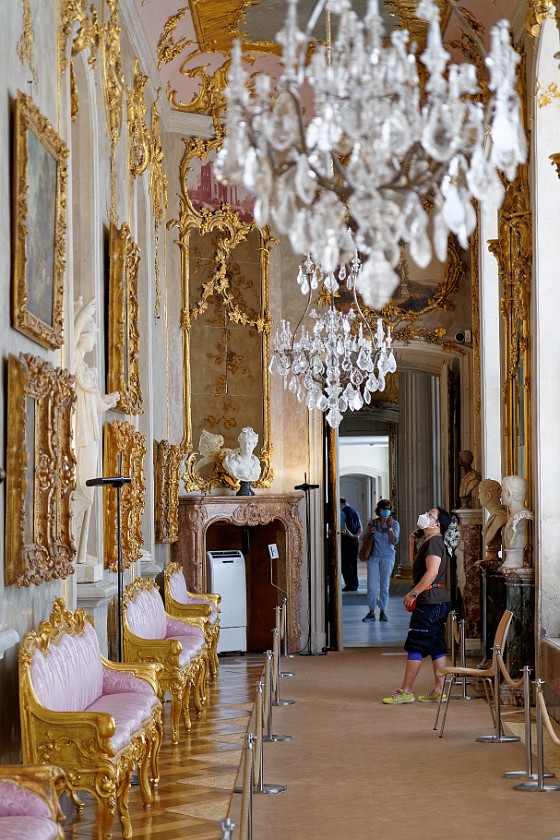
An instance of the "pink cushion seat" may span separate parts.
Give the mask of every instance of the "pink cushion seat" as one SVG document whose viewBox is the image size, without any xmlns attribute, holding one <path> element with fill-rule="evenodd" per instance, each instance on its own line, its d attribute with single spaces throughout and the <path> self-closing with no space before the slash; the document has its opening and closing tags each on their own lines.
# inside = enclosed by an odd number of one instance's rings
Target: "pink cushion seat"
<svg viewBox="0 0 560 840">
<path fill-rule="evenodd" d="M 0 817 L 0 837 L 4 840 L 55 840 L 59 837 L 58 826 L 54 821 L 30 816 L 12 816 L 10 817 Z"/>
<path fill-rule="evenodd" d="M 127 692 L 102 696 L 90 705 L 85 711 L 92 712 L 104 712 L 110 714 L 114 717 L 116 725 L 115 733 L 111 739 L 111 744 L 116 753 L 129 743 L 131 735 L 139 729 L 142 723 L 148 719 L 154 706 L 160 702 L 152 689 L 150 695 L 145 693 Z"/>
<path fill-rule="evenodd" d="M 201 653 L 203 645 L 196 637 L 190 636 L 179 636 L 175 635 L 172 638 L 180 642 L 182 646 L 182 650 L 179 656 L 179 661 L 180 665 L 184 665 L 189 664 L 190 661 Z"/>
</svg>

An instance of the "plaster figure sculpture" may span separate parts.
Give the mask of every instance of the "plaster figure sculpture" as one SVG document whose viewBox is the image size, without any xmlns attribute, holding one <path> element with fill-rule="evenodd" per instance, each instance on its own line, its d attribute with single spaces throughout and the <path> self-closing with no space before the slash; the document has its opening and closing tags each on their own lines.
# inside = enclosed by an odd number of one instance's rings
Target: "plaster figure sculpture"
<svg viewBox="0 0 560 840">
<path fill-rule="evenodd" d="M 101 434 L 98 418 L 98 414 L 103 413 L 114 407 L 119 399 L 119 392 L 103 395 L 99 392 L 97 368 L 87 365 L 84 357 L 93 350 L 97 340 L 97 328 L 94 318 L 96 307 L 95 297 L 85 305 L 79 297 L 74 322 L 75 362 L 75 374 L 77 395 L 75 440 L 77 465 L 76 473 L 77 481 L 75 496 L 75 516 L 78 540 L 78 563 L 87 563 L 87 543 L 91 510 L 95 489 L 86 485 L 86 480 L 98 476 L 98 444 Z"/>
<path fill-rule="evenodd" d="M 261 472 L 260 460 L 252 453 L 258 441 L 258 436 L 251 427 L 244 427 L 238 436 L 239 448 L 232 450 L 227 450 L 222 461 L 222 466 L 225 472 L 241 483 L 241 489 L 238 495 L 254 495 L 250 487 L 250 483 L 258 480 Z"/>
<path fill-rule="evenodd" d="M 471 466 L 474 457 L 472 452 L 468 450 L 460 451 L 458 457 L 460 466 L 465 471 L 459 487 L 459 493 L 462 509 L 467 509 L 471 508 L 472 495 L 476 490 L 481 480 L 481 474 Z"/>
<path fill-rule="evenodd" d="M 513 475 L 504 477 L 502 481 L 502 500 L 509 510 L 509 514 L 502 533 L 502 537 L 505 559 L 502 565 L 507 568 L 521 568 L 524 564 L 524 557 L 527 540 L 528 522 L 533 519 L 533 513 L 526 508 L 525 503 L 528 493 L 528 483 L 522 476 Z"/>
<path fill-rule="evenodd" d="M 478 489 L 479 504 L 488 511 L 489 516 L 484 525 L 482 530 L 484 553 L 484 559 L 491 561 L 497 561 L 502 542 L 502 531 L 507 519 L 507 509 L 501 502 L 502 487 L 499 482 L 491 479 L 485 479 L 480 482 Z"/>
<path fill-rule="evenodd" d="M 222 451 L 224 440 L 222 435 L 211 433 L 204 428 L 200 434 L 198 450 L 201 456 L 195 464 L 195 468 L 199 475 L 202 468 L 210 466 L 214 468 L 218 459 L 218 454 Z"/>
</svg>

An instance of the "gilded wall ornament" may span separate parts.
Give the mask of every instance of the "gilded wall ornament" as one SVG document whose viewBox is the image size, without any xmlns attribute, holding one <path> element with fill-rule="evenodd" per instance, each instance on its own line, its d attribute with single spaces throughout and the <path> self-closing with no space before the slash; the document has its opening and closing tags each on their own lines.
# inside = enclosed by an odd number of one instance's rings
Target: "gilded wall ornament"
<svg viewBox="0 0 560 840">
<path fill-rule="evenodd" d="M 88 61 L 91 65 L 95 66 L 100 37 L 100 31 L 96 9 L 92 4 L 88 8 L 88 0 L 59 0 L 59 42 L 60 64 L 61 73 L 63 73 L 68 65 L 67 47 L 68 39 L 72 38 L 71 55 L 75 56 L 87 48 L 91 51 Z"/>
<path fill-rule="evenodd" d="M 547 17 L 552 16 L 553 10 L 557 9 L 557 5 L 554 0 L 527 0 L 528 6 L 525 19 L 525 28 L 527 32 L 531 37 L 536 38 L 539 36 L 541 27 Z"/>
<path fill-rule="evenodd" d="M 136 177 L 144 173 L 151 161 L 151 148 L 150 135 L 144 119 L 147 108 L 144 102 L 145 87 L 148 77 L 142 73 L 139 60 L 136 56 L 133 63 L 134 71 L 132 87 L 126 86 L 127 102 L 129 171 L 132 177 Z"/>
<path fill-rule="evenodd" d="M 171 444 L 166 440 L 158 441 L 154 440 L 153 454 L 154 458 L 154 479 L 155 495 L 154 504 L 155 526 L 155 541 L 159 543 L 174 543 L 178 538 L 179 481 L 180 475 L 180 467 L 183 455 L 180 446 Z"/>
<path fill-rule="evenodd" d="M 62 347 L 64 318 L 63 307 L 66 246 L 67 174 L 68 150 L 47 118 L 43 116 L 30 97 L 18 91 L 15 112 L 14 164 L 14 241 L 12 291 L 12 319 L 14 327 L 46 348 L 55 349 Z"/>
<path fill-rule="evenodd" d="M 168 180 L 164 170 L 164 155 L 161 140 L 159 111 L 155 102 L 152 107 L 150 150 L 151 167 L 150 178 L 150 189 L 154 222 L 154 265 L 155 285 L 154 308 L 154 319 L 158 319 L 161 315 L 161 274 L 159 252 L 161 226 L 164 222 L 168 203 Z M 164 249 L 163 269 L 165 278 L 166 266 L 166 258 Z"/>
<path fill-rule="evenodd" d="M 121 131 L 124 88 L 124 81 L 121 64 L 121 55 L 119 9 L 119 0 L 106 0 L 110 12 L 108 21 L 102 26 L 100 34 L 100 43 L 102 58 L 102 68 L 103 88 L 107 126 L 112 146 L 115 146 L 119 139 Z"/>
<path fill-rule="evenodd" d="M 107 382 L 109 391 L 118 391 L 120 396 L 115 410 L 131 414 L 143 413 L 143 404 L 139 373 L 138 288 L 138 269 L 140 257 L 139 250 L 132 237 L 128 224 L 123 223 L 120 229 L 111 223 L 110 232 L 110 246 L 109 309 Z"/>
<path fill-rule="evenodd" d="M 38 78 L 36 62 L 34 51 L 34 39 L 32 15 L 31 9 L 30 0 L 22 0 L 23 5 L 22 18 L 22 34 L 16 46 L 16 51 L 23 65 L 28 67 L 31 73 L 34 84 L 38 84 Z"/>
<path fill-rule="evenodd" d="M 187 8 L 185 5 L 168 18 L 158 41 L 157 47 L 158 71 L 165 64 L 169 63 L 182 53 L 184 49 L 194 43 L 192 40 L 182 37 L 175 41 L 174 38 L 175 29 L 179 21 L 184 18 L 187 12 Z"/>
<path fill-rule="evenodd" d="M 143 539 L 141 524 L 145 501 L 144 462 L 146 451 L 146 437 L 136 431 L 132 425 L 124 421 L 115 421 L 104 425 L 104 475 L 118 475 L 120 467 L 122 475 L 132 478 L 132 483 L 123 486 L 121 494 L 122 569 L 127 569 L 140 558 Z M 104 498 L 104 546 L 105 568 L 113 572 L 117 571 L 117 501 L 116 490 L 106 486 L 103 490 Z"/>
<path fill-rule="evenodd" d="M 16 584 L 21 587 L 65 577 L 74 572 L 75 548 L 72 535 L 72 502 L 76 479 L 76 464 L 72 441 L 72 423 L 76 398 L 74 378 L 68 371 L 56 368 L 43 359 L 27 354 L 8 357 L 8 415 L 10 422 L 7 427 L 7 490 L 5 580 L 6 585 Z"/>
</svg>

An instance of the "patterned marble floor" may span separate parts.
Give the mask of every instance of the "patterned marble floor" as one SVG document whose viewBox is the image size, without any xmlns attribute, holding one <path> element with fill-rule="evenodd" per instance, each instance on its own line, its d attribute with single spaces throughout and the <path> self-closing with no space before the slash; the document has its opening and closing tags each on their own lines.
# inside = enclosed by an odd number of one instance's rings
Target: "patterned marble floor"
<svg viewBox="0 0 560 840">
<path fill-rule="evenodd" d="M 168 701 L 164 708 L 165 733 L 160 755 L 160 786 L 153 805 L 148 811 L 143 808 L 138 786 L 131 787 L 129 806 L 134 838 L 153 838 L 157 840 L 214 840 L 222 837 L 220 824 L 228 814 L 241 759 L 244 740 L 253 707 L 255 686 L 263 671 L 263 656 L 221 657 L 218 681 L 210 684 L 208 704 L 202 716 L 198 718 L 191 706 L 192 731 L 175 746 L 171 744 Z M 85 808 L 80 816 L 64 797 L 67 820 L 64 826 L 67 840 L 95 840 L 97 836 L 96 809 L 91 796 L 87 795 Z M 116 815 L 113 825 L 113 839 L 121 836 L 119 820 Z"/>
</svg>

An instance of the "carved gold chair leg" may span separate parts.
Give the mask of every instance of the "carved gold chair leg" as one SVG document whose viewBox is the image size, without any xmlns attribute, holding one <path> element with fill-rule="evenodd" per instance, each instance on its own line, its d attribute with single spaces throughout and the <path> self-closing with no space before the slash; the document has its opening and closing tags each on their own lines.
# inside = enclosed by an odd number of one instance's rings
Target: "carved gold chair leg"
<svg viewBox="0 0 560 840">
<path fill-rule="evenodd" d="M 172 741 L 173 744 L 179 744 L 179 725 L 183 700 L 183 694 L 184 690 L 182 686 L 177 689 L 170 690 L 171 696 L 171 719 Z"/>
<path fill-rule="evenodd" d="M 98 840 L 108 840 L 111 836 L 111 830 L 116 808 L 116 794 L 113 792 L 105 796 L 101 795 L 97 793 L 99 819 L 98 824 Z"/>
<path fill-rule="evenodd" d="M 154 737 L 151 747 L 150 755 L 151 769 L 151 776 L 150 781 L 154 789 L 157 790 L 159 785 L 159 754 L 163 738 L 163 725 L 161 717 L 156 722 Z"/>
<path fill-rule="evenodd" d="M 190 732 L 192 726 L 190 716 L 189 705 L 191 689 L 191 680 L 192 679 L 188 678 L 184 688 L 182 708 L 183 712 L 184 721 L 187 732 Z"/>
<path fill-rule="evenodd" d="M 122 835 L 125 840 L 129 840 L 133 837 L 132 829 L 128 807 L 128 803 L 131 778 L 131 769 L 127 769 L 123 774 L 118 787 L 117 794 L 117 808 L 122 830 Z"/>
<path fill-rule="evenodd" d="M 150 781 L 151 749 L 149 744 L 147 744 L 145 752 L 138 766 L 139 774 L 139 782 L 140 790 L 143 802 L 145 808 L 149 808 L 153 802 L 154 798 Z"/>
<path fill-rule="evenodd" d="M 203 675 L 202 670 L 202 665 L 199 663 L 194 666 L 193 683 L 193 698 L 195 709 L 198 715 L 202 714 L 204 706 L 202 684 Z"/>
</svg>

